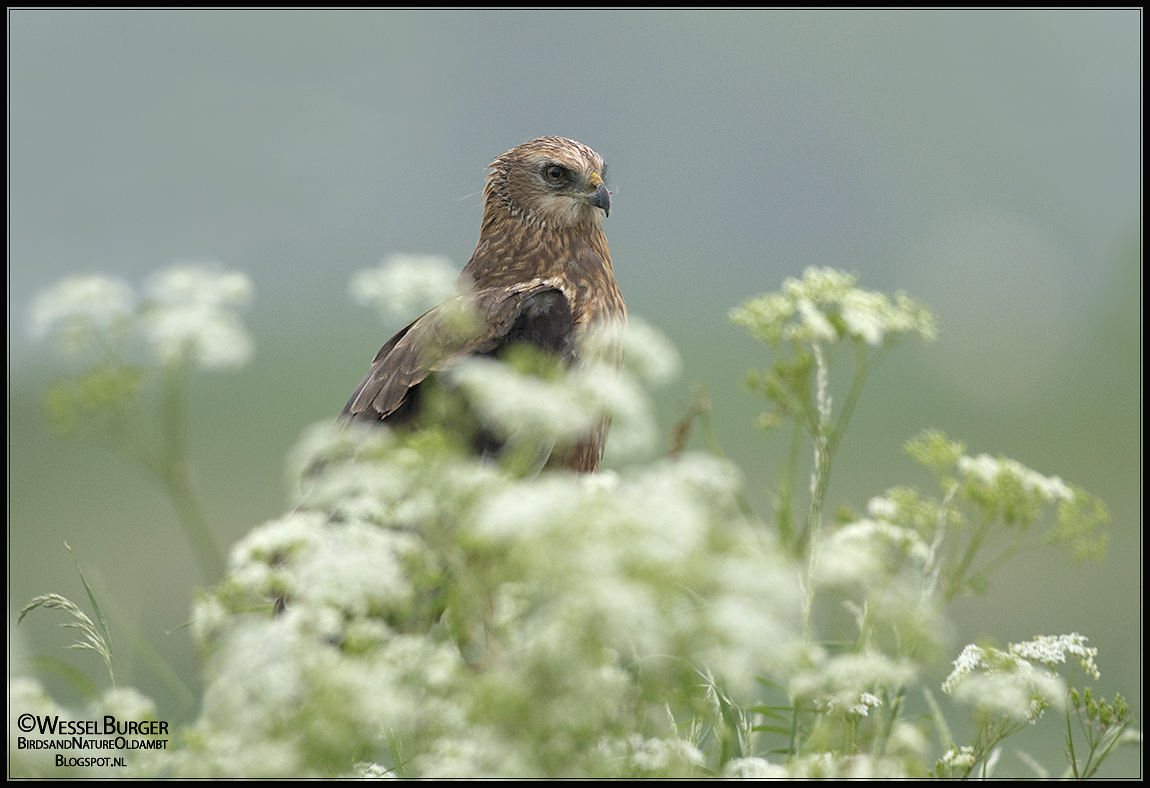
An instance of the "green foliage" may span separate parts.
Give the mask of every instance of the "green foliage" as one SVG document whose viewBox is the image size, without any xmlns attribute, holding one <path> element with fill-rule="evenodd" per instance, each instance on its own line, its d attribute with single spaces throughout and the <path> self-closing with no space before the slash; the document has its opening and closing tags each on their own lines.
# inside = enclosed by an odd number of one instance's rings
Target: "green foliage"
<svg viewBox="0 0 1150 788">
<path fill-rule="evenodd" d="M 868 374 L 903 335 L 935 336 L 933 317 L 913 299 L 863 291 L 843 272 L 813 269 L 775 294 L 752 299 L 730 315 L 777 354 L 771 366 L 748 376 L 749 388 L 768 403 L 764 426 L 792 425 L 790 457 L 779 475 L 778 509 L 765 519 L 750 511 L 739 470 L 724 458 L 709 428 L 709 405 L 704 390 L 676 430 L 671 456 L 652 459 L 656 431 L 646 390 L 673 377 L 678 360 L 666 341 L 641 323 L 624 336 L 589 336 L 588 361 L 567 372 L 530 353 L 496 364 L 481 360 L 460 366 L 433 397 L 437 418 L 408 433 L 326 424 L 312 427 L 290 458 L 299 493 L 289 514 L 255 529 L 232 549 L 224 581 L 195 601 L 192 628 L 204 661 L 203 712 L 176 749 L 137 767 L 144 774 L 197 777 L 654 778 L 749 777 L 905 778 L 990 776 L 1002 741 L 1054 708 L 1066 708 L 1071 773 L 1090 777 L 1132 725 L 1120 695 L 1109 704 L 1069 689 L 1057 670 L 1068 660 L 1096 679 L 1095 652 L 1079 634 L 1037 639 L 1008 647 L 967 646 L 943 688 L 945 697 L 970 706 L 975 717 L 970 742 L 955 742 L 924 676 L 944 655 L 945 607 L 957 596 L 986 588 L 996 569 L 1024 550 L 1058 543 L 1078 559 L 1100 553 L 1105 507 L 1083 491 L 1003 458 L 967 455 L 965 446 L 931 430 L 906 443 L 907 454 L 937 477 L 937 495 L 900 485 L 828 523 L 823 513 L 833 461 Z M 624 470 L 585 476 L 543 469 L 539 459 L 571 442 L 606 413 L 613 417 L 612 446 Z M 408 302 L 443 278 L 414 276 L 408 259 L 357 280 L 357 296 L 391 314 L 385 300 L 391 281 Z M 506 441 L 501 455 L 481 461 L 459 437 L 464 419 Z M 132 389 L 123 382 L 96 386 L 84 406 L 132 411 Z M 838 352 L 845 348 L 854 365 L 850 391 L 837 409 L 829 392 Z M 708 453 L 685 450 L 694 418 L 708 430 Z M 1069 709 L 1077 714 L 1086 757 L 1076 757 Z M 813 449 L 810 469 L 799 463 L 808 442 Z M 802 514 L 798 490 L 811 490 Z M 624 349 L 622 372 L 611 362 Z M 65 415 L 79 408 L 62 397 Z"/>
</svg>

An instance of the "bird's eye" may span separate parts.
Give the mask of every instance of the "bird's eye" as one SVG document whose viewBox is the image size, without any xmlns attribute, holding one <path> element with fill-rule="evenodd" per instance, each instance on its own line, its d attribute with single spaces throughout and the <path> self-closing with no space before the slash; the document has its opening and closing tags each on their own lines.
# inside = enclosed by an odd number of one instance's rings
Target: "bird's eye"
<svg viewBox="0 0 1150 788">
<path fill-rule="evenodd" d="M 569 172 L 566 168 L 559 165 L 551 164 L 544 167 L 544 175 L 547 180 L 554 183 L 562 182 L 570 178 Z"/>
</svg>

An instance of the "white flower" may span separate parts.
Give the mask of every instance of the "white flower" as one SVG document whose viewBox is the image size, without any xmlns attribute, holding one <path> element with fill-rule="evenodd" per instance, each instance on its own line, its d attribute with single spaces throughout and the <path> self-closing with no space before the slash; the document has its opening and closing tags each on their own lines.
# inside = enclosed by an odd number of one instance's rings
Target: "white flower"
<svg viewBox="0 0 1150 788">
<path fill-rule="evenodd" d="M 817 308 L 815 304 L 806 298 L 802 298 L 797 301 L 797 310 L 802 317 L 804 330 L 795 329 L 792 335 L 815 343 L 826 342 L 832 342 L 837 339 L 838 334 L 834 327 L 822 312 Z"/>
<path fill-rule="evenodd" d="M 894 521 L 898 515 L 898 506 L 897 502 L 886 496 L 876 496 L 869 500 L 867 506 L 867 511 L 874 518 L 888 521 Z"/>
<path fill-rule="evenodd" d="M 232 310 L 247 303 L 251 294 L 251 282 L 245 275 L 235 272 L 221 272 L 212 264 L 204 265 L 188 264 L 171 268 L 152 278 L 148 290 L 152 300 L 145 314 L 148 337 L 158 358 L 165 363 L 181 362 L 190 358 L 206 369 L 241 367 L 248 362 L 253 352 L 253 341 Z"/>
<path fill-rule="evenodd" d="M 397 779 L 397 775 L 392 771 L 383 766 L 375 763 L 365 762 L 358 762 L 353 767 L 350 775 L 344 777 L 364 780 L 371 779 Z"/>
<path fill-rule="evenodd" d="M 859 702 L 847 707 L 846 712 L 849 716 L 864 717 L 868 716 L 869 708 L 876 708 L 882 705 L 882 700 L 870 692 L 862 692 L 859 697 Z"/>
<path fill-rule="evenodd" d="M 350 295 L 358 304 L 377 308 L 385 319 L 409 319 L 441 302 L 452 293 L 458 277 L 453 264 L 448 258 L 440 256 L 395 254 L 387 257 L 376 268 L 359 270 L 353 277 L 349 287 Z"/>
<path fill-rule="evenodd" d="M 98 715 L 110 714 L 121 720 L 128 720 L 139 721 L 156 719 L 156 705 L 152 700 L 133 688 L 127 687 L 114 687 L 105 691 L 98 701 L 92 704 L 92 713 Z"/>
<path fill-rule="evenodd" d="M 631 759 L 636 768 L 646 771 L 663 771 L 677 763 L 701 766 L 704 762 L 704 756 L 694 745 L 679 739 L 656 739 L 644 738 L 638 734 L 632 734 L 628 739 L 627 743 L 631 751 Z"/>
<path fill-rule="evenodd" d="M 1009 645 L 1011 653 L 1035 663 L 1049 666 L 1064 663 L 1068 654 L 1079 658 L 1081 667 L 1096 680 L 1101 676 L 1094 662 L 1094 658 L 1098 652 L 1097 648 L 1086 647 L 1087 638 L 1077 633 L 1071 633 L 1070 635 L 1050 636 L 1039 636 L 1028 642 Z"/>
<path fill-rule="evenodd" d="M 878 688 L 896 690 L 912 681 L 916 672 L 912 663 L 906 660 L 895 660 L 878 653 L 841 654 L 826 660 L 815 668 L 798 674 L 792 679 L 790 691 L 793 696 L 815 699 L 824 709 L 840 708 L 858 716 L 865 716 L 867 709 L 880 705 L 879 699 L 869 690 Z"/>
<path fill-rule="evenodd" d="M 1045 709 L 1065 702 L 1065 688 L 1058 676 L 1045 669 L 1038 669 L 1012 648 L 1010 652 L 973 645 L 967 645 L 953 664 L 955 668 L 942 685 L 943 691 L 987 711 L 1033 723 L 1041 716 Z"/>
<path fill-rule="evenodd" d="M 617 321 L 595 323 L 580 339 L 580 352 L 583 358 L 597 360 L 614 369 L 621 358 L 625 371 L 648 386 L 655 387 L 664 385 L 677 377 L 681 366 L 680 357 L 676 348 L 664 334 L 641 319 L 632 317 L 625 322 Z"/>
<path fill-rule="evenodd" d="M 722 775 L 724 779 L 784 779 L 788 776 L 785 768 L 771 764 L 765 759 L 757 757 L 745 757 L 731 760 L 724 767 Z"/>
<path fill-rule="evenodd" d="M 32 305 L 29 328 L 34 337 L 42 337 L 57 333 L 62 348 L 67 354 L 75 353 L 85 348 L 96 336 L 107 333 L 124 334 L 130 326 L 135 304 L 135 295 L 131 286 L 121 280 L 100 276 L 69 277 L 37 296 Z"/>
<path fill-rule="evenodd" d="M 220 272 L 218 263 L 211 261 L 200 263 L 186 263 L 171 267 L 152 278 L 148 288 L 149 295 L 162 304 L 176 306 L 188 306 L 221 307 L 229 305 L 245 305 L 251 297 L 252 286 L 247 276 L 238 272 Z"/>
<path fill-rule="evenodd" d="M 915 723 L 904 721 L 900 721 L 895 723 L 887 742 L 886 751 L 888 755 L 900 755 L 910 758 L 923 758 L 929 749 L 928 739 Z"/>
<path fill-rule="evenodd" d="M 926 308 L 902 292 L 896 293 L 893 304 L 885 294 L 854 288 L 858 277 L 839 270 L 807 268 L 801 280 L 790 278 L 784 282 L 782 294 L 773 294 L 752 299 L 731 312 L 731 319 L 769 343 L 776 344 L 783 338 L 814 343 L 833 342 L 840 338 L 840 325 L 831 321 L 833 315 L 840 318 L 850 336 L 873 346 L 881 345 L 888 334 L 917 333 L 928 341 L 934 339 L 937 333 L 933 317 Z M 795 323 L 791 319 L 796 312 L 801 316 L 801 323 Z"/>
<path fill-rule="evenodd" d="M 968 644 L 953 662 L 953 670 L 941 687 L 943 691 L 949 694 L 953 693 L 955 687 L 976 669 L 987 666 L 983 649 L 977 645 Z"/>
<path fill-rule="evenodd" d="M 976 457 L 963 456 L 958 459 L 958 469 L 968 478 L 973 478 L 989 485 L 997 484 L 1001 477 L 1015 477 L 1027 493 L 1037 491 L 1047 502 L 1062 501 L 1073 503 L 1076 498 L 1075 493 L 1058 477 L 1045 477 L 1016 461 L 1008 459 L 995 459 L 986 454 L 981 454 Z"/>
<path fill-rule="evenodd" d="M 860 520 L 840 527 L 824 544 L 819 560 L 818 582 L 822 584 L 834 584 L 854 581 L 864 582 L 875 577 L 877 572 L 886 564 L 897 565 L 897 561 L 892 563 L 892 550 L 896 557 L 908 556 L 921 564 L 928 563 L 931 555 L 929 547 L 915 531 L 894 525 L 884 520 Z"/>
<path fill-rule="evenodd" d="M 865 752 L 859 754 L 838 756 L 830 752 L 819 752 L 805 755 L 792 760 L 788 765 L 788 778 L 805 780 L 818 779 L 855 780 L 904 780 L 909 778 L 903 759 L 877 757 Z"/>
<path fill-rule="evenodd" d="M 880 346 L 892 315 L 886 296 L 880 293 L 852 289 L 844 298 L 842 304 L 842 316 L 851 334 L 861 338 L 872 346 Z"/>
<path fill-rule="evenodd" d="M 603 411 L 565 380 L 552 382 L 530 375 L 522 374 L 489 358 L 474 357 L 464 361 L 452 370 L 452 378 L 470 394 L 478 411 L 486 424 L 497 429 L 501 434 L 514 440 L 532 439 L 570 442 L 590 429 Z"/>
<path fill-rule="evenodd" d="M 568 380 L 585 408 L 597 408 L 599 413 L 610 413 L 613 419 L 608 450 L 612 458 L 632 457 L 648 450 L 654 445 L 658 437 L 650 400 L 632 375 L 618 371 L 603 364 L 595 363 L 577 367 Z"/>
<path fill-rule="evenodd" d="M 1008 672 L 996 671 L 974 674 L 959 684 L 953 693 L 954 697 L 984 710 L 1034 724 L 1046 709 L 1064 700 L 1065 689 L 1058 677 L 1044 670 L 1035 669 L 1029 662 L 1021 662 L 1015 670 Z"/>
<path fill-rule="evenodd" d="M 973 747 L 969 746 L 965 746 L 958 748 L 953 745 L 944 755 L 942 759 L 943 764 L 951 769 L 968 769 L 974 766 L 975 760 Z"/>
</svg>

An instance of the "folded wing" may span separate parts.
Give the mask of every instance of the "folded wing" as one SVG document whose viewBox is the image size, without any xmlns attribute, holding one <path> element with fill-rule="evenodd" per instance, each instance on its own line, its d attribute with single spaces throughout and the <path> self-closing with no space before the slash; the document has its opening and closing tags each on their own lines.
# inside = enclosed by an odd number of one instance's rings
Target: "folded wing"
<svg viewBox="0 0 1150 788">
<path fill-rule="evenodd" d="M 570 304 L 562 292 L 555 287 L 537 283 L 527 283 L 518 287 L 498 287 L 475 291 L 447 301 L 421 316 L 391 338 L 378 352 L 370 370 L 344 408 L 340 418 L 387 422 L 398 426 L 410 420 L 418 406 L 418 387 L 433 373 L 443 372 L 465 358 L 474 355 L 497 355 L 505 348 L 516 343 L 526 343 L 567 358 L 572 357 L 575 340 L 575 323 Z"/>
</svg>

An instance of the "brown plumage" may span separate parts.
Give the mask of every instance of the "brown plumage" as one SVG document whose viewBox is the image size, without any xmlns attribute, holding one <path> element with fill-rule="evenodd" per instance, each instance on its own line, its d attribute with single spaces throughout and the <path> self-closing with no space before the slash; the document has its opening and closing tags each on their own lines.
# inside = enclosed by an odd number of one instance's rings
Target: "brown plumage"
<svg viewBox="0 0 1150 788">
<path fill-rule="evenodd" d="M 609 211 L 611 197 L 603 182 L 605 167 L 600 155 L 580 143 L 560 137 L 542 137 L 520 145 L 494 160 L 484 191 L 484 206 L 479 243 L 460 277 L 466 293 L 431 310 L 397 333 L 379 351 L 369 372 L 346 405 L 340 418 L 385 422 L 399 426 L 413 423 L 420 412 L 419 388 L 431 377 L 471 355 L 498 355 L 511 344 L 526 343 L 569 360 L 575 358 L 577 336 L 591 324 L 626 320 L 626 307 L 616 282 L 602 224 Z M 582 471 L 597 471 L 609 425 L 607 420 L 573 447 L 557 450 L 550 463 Z"/>
</svg>

